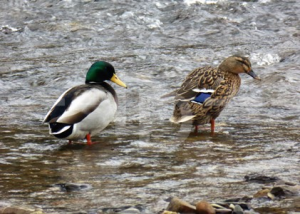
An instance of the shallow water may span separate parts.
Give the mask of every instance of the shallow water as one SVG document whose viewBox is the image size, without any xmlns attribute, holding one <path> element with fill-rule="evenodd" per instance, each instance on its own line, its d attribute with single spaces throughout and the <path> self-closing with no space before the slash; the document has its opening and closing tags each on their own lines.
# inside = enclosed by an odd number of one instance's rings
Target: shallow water
<svg viewBox="0 0 300 214">
<path fill-rule="evenodd" d="M 48 213 L 99 213 L 103 208 L 142 204 L 146 212 L 153 213 L 165 208 L 164 200 L 173 195 L 192 203 L 202 199 L 214 201 L 254 194 L 263 185 L 243 182 L 245 174 L 256 173 L 279 177 L 284 180 L 299 183 L 300 111 L 299 103 L 300 57 L 299 4 L 295 1 L 260 0 L 256 1 L 150 1 L 144 2 L 122 1 L 13 1 L 0 3 L 0 73 L 1 77 L 0 122 L 0 174 L 1 204 L 28 205 L 41 208 Z M 92 62 L 100 59 L 112 62 L 119 77 L 129 86 L 128 90 L 116 86 L 120 104 L 116 120 L 95 139 L 99 143 L 90 147 L 80 144 L 66 146 L 67 142 L 49 136 L 47 128 L 41 121 L 58 96 L 69 87 L 83 83 L 86 72 Z M 263 80 L 258 82 L 243 74 L 241 90 L 217 119 L 216 135 L 211 137 L 207 126 L 202 127 L 201 134 L 194 136 L 190 125 L 174 126 L 168 120 L 172 112 L 172 99 L 159 99 L 164 94 L 174 89 L 193 68 L 206 65 L 218 65 L 222 59 L 237 52 L 250 57 L 254 70 Z M 257 213 L 299 213 L 299 197 L 284 201 L 252 202 Z M 90 184 L 92 188 L 82 191 L 66 192 L 53 188 L 53 184 L 68 182 Z"/>
</svg>

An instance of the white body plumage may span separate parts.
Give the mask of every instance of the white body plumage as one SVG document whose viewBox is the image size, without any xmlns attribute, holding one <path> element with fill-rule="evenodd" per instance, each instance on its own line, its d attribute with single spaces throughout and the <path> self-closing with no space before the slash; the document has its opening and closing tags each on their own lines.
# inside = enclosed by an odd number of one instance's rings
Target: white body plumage
<svg viewBox="0 0 300 214">
<path fill-rule="evenodd" d="M 74 87 L 69 89 L 62 94 L 55 103 L 46 116 L 44 120 L 45 123 L 49 123 L 50 134 L 51 134 L 59 138 L 63 138 L 71 140 L 84 138 L 88 133 L 92 136 L 102 131 L 113 120 L 117 110 L 117 106 L 116 95 L 112 87 L 107 84 L 103 85 L 83 85 Z"/>
</svg>

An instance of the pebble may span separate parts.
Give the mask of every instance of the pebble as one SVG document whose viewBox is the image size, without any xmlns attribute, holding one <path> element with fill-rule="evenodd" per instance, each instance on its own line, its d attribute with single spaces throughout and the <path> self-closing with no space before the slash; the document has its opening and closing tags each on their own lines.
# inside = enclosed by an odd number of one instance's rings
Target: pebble
<svg viewBox="0 0 300 214">
<path fill-rule="evenodd" d="M 266 189 L 268 188 L 260 190 L 252 196 L 255 198 L 269 197 L 268 196 L 268 195 L 270 191 L 270 189 Z"/>
<path fill-rule="evenodd" d="M 170 202 L 166 210 L 169 211 L 180 213 L 196 213 L 196 207 L 176 197 L 174 197 Z"/>
<path fill-rule="evenodd" d="M 164 210 L 166 211 L 164 211 L 160 214 L 177 214 L 179 213 L 175 212 Z"/>
<path fill-rule="evenodd" d="M 213 209 L 212 205 L 205 201 L 201 201 L 197 203 L 196 206 L 196 213 L 199 214 L 215 214 L 216 212 L 214 208 Z"/>
</svg>

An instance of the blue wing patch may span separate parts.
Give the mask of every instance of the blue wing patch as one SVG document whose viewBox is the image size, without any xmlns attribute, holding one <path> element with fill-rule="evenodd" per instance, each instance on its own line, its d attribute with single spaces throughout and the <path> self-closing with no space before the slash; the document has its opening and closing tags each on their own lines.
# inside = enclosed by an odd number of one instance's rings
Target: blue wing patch
<svg viewBox="0 0 300 214">
<path fill-rule="evenodd" d="M 195 103 L 203 104 L 206 99 L 210 97 L 212 93 L 200 93 L 195 97 L 195 99 L 191 101 Z"/>
</svg>

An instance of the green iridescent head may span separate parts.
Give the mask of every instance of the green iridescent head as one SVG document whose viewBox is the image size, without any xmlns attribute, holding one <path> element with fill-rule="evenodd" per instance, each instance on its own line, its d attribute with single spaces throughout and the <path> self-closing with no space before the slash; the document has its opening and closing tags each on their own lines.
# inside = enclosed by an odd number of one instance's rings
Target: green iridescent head
<svg viewBox="0 0 300 214">
<path fill-rule="evenodd" d="M 110 63 L 103 61 L 97 61 L 90 67 L 87 73 L 85 82 L 86 84 L 93 83 L 101 83 L 105 81 L 105 80 L 109 80 L 121 86 L 126 88 L 126 84 L 121 81 L 117 76 L 115 73 L 115 69 L 114 68 Z"/>
</svg>

